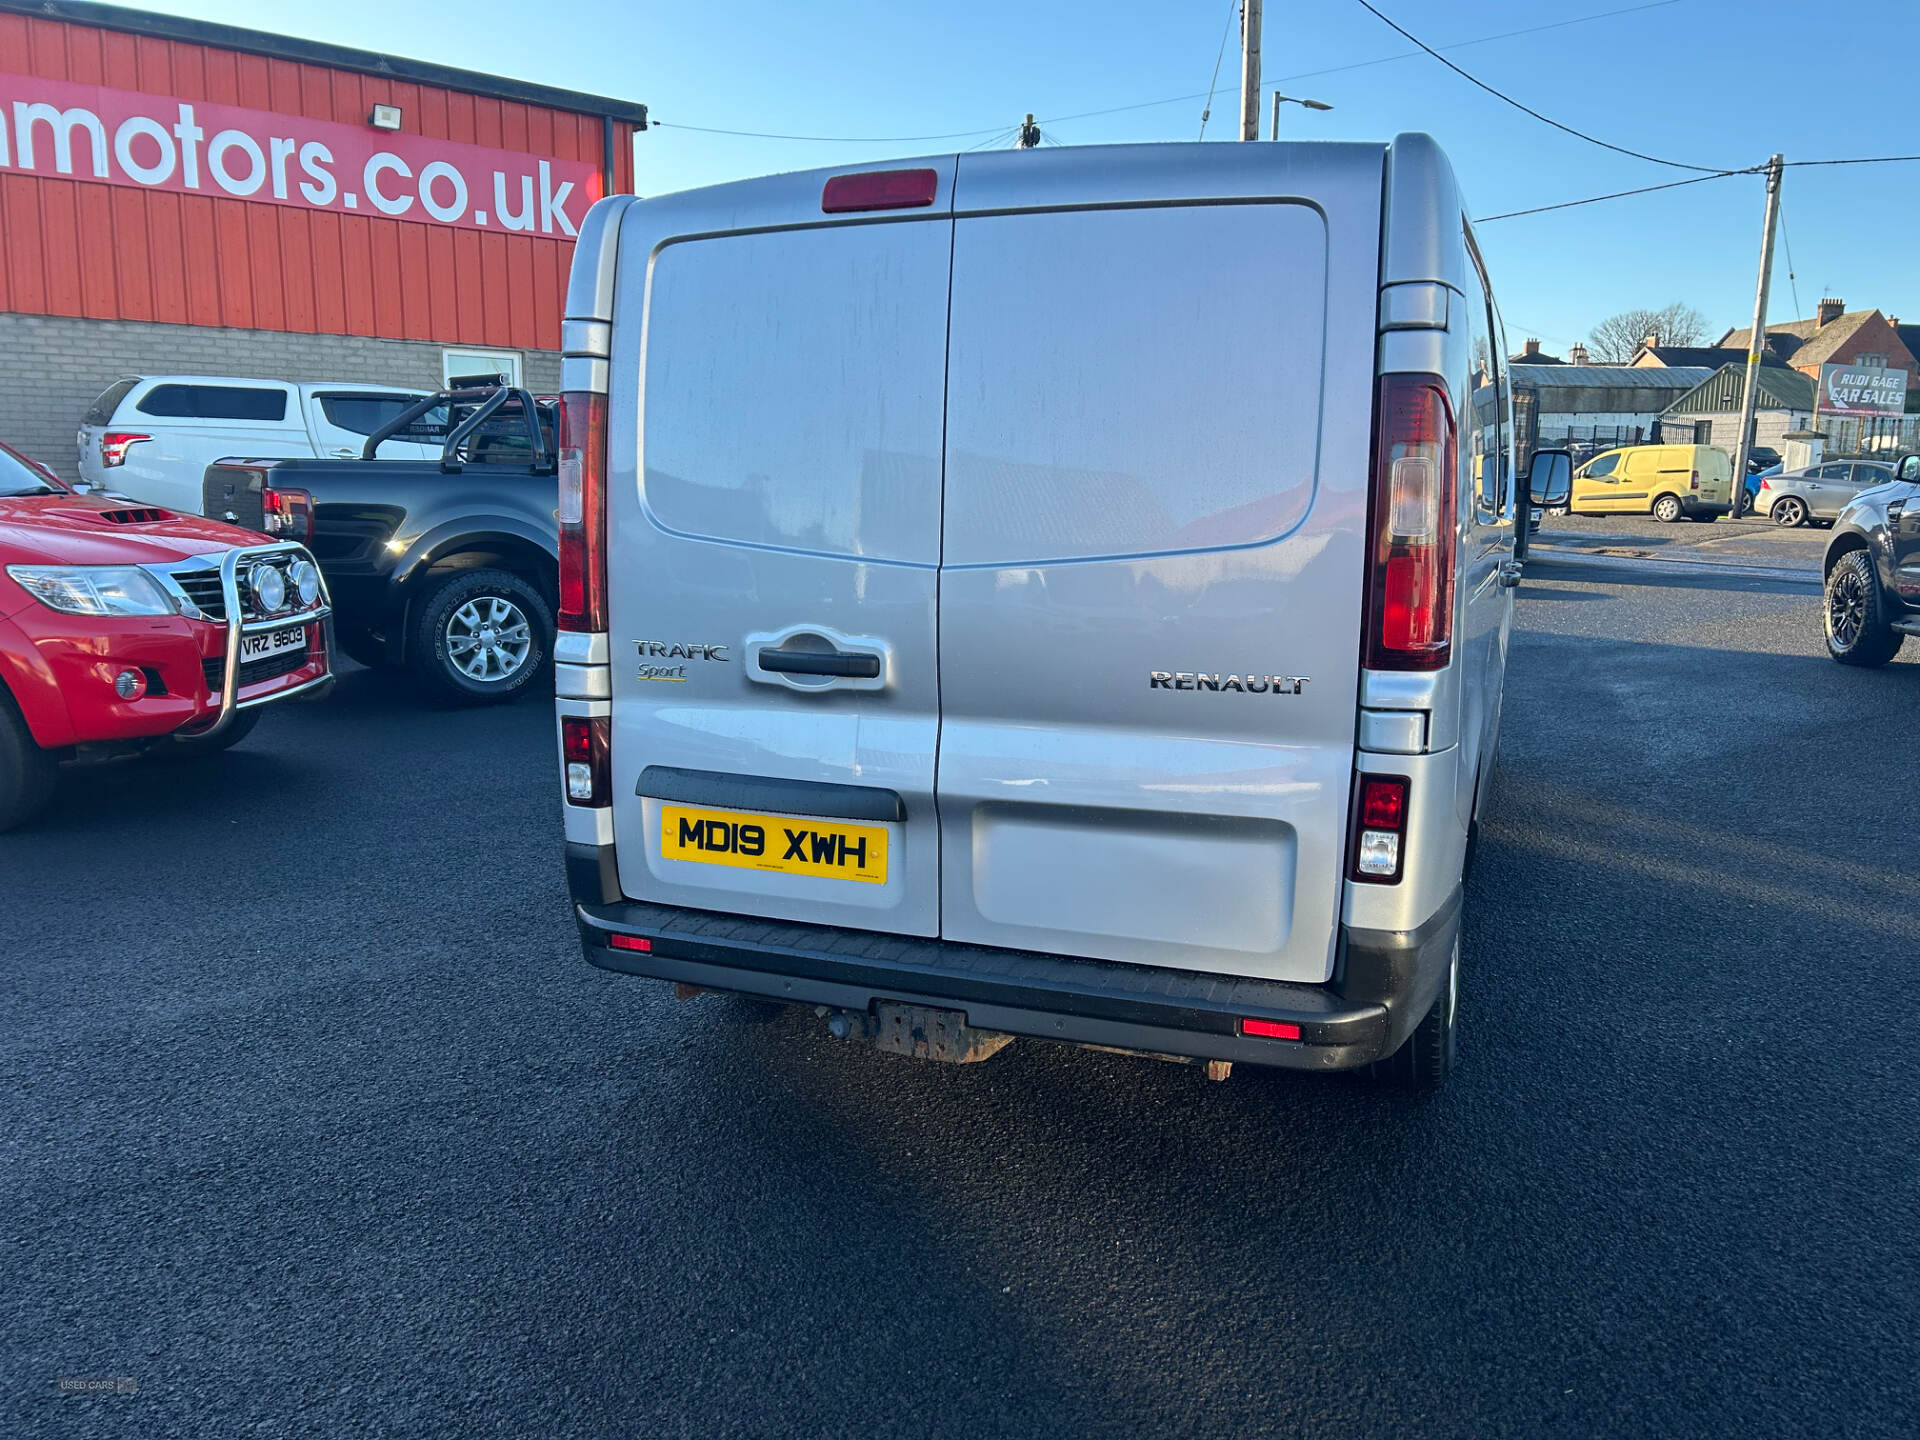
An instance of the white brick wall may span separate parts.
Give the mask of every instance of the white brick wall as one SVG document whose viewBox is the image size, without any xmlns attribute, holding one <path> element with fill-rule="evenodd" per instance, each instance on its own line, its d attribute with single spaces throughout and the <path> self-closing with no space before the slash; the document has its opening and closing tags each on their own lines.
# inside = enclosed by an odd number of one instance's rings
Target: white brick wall
<svg viewBox="0 0 1920 1440">
<path fill-rule="evenodd" d="M 441 384 L 441 345 L 434 343 L 223 328 L 108 321 L 0 313 L 0 439 L 71 479 L 77 475 L 74 434 L 87 407 L 117 377 L 137 374 L 188 373 L 277 379 L 296 382 L 363 382 L 431 389 Z M 557 392 L 561 375 L 558 352 L 523 351 L 523 381 L 535 392 Z"/>
</svg>

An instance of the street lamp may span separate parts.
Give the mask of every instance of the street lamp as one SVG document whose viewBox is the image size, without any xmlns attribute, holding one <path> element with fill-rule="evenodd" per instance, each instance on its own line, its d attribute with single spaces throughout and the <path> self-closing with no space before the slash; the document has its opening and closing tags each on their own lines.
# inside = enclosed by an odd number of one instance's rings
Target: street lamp
<svg viewBox="0 0 1920 1440">
<path fill-rule="evenodd" d="M 1300 105 L 1304 108 L 1317 111 L 1328 111 L 1334 108 L 1330 104 L 1316 100 L 1285 96 L 1276 90 L 1273 96 L 1273 109 L 1272 128 L 1270 138 L 1278 140 L 1280 110 L 1282 103 L 1292 103 Z"/>
</svg>

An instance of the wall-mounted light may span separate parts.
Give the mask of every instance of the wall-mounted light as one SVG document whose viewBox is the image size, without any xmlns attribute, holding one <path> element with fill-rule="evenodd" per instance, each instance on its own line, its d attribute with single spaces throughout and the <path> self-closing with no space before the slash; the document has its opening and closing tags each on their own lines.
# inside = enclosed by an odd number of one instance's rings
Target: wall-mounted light
<svg viewBox="0 0 1920 1440">
<path fill-rule="evenodd" d="M 386 131 L 399 131 L 402 124 L 402 114 L 400 106 L 387 104 L 377 104 L 372 107 L 368 123 L 374 128 Z"/>
</svg>

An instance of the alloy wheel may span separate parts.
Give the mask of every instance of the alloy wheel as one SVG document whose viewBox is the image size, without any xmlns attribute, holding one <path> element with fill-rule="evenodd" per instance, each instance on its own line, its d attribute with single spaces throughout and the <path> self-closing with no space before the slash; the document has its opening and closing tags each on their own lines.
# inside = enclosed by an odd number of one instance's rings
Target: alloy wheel
<svg viewBox="0 0 1920 1440">
<path fill-rule="evenodd" d="M 448 618 L 445 633 L 448 658 L 455 668 L 472 680 L 491 684 L 511 678 L 525 665 L 533 647 L 530 623 L 519 607 L 501 596 L 479 595 L 464 603 Z"/>
<path fill-rule="evenodd" d="M 1828 594 L 1828 629 L 1837 649 L 1850 650 L 1858 642 L 1866 624 L 1867 598 L 1864 585 L 1857 573 L 1848 568 L 1835 575 Z"/>
</svg>

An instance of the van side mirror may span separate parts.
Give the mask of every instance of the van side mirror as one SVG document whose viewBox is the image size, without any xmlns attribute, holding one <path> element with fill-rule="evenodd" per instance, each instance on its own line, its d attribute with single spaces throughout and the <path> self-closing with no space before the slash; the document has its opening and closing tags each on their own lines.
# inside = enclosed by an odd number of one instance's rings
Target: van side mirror
<svg viewBox="0 0 1920 1440">
<path fill-rule="evenodd" d="M 1920 482 L 1920 455 L 1912 454 L 1901 457 L 1896 468 L 1896 479 L 1907 482 Z"/>
<path fill-rule="evenodd" d="M 1572 456 L 1567 450 L 1543 450 L 1535 452 L 1530 461 L 1528 477 L 1528 488 L 1531 505 L 1539 507 L 1552 507 L 1568 504 L 1570 497 L 1572 470 Z"/>
</svg>

